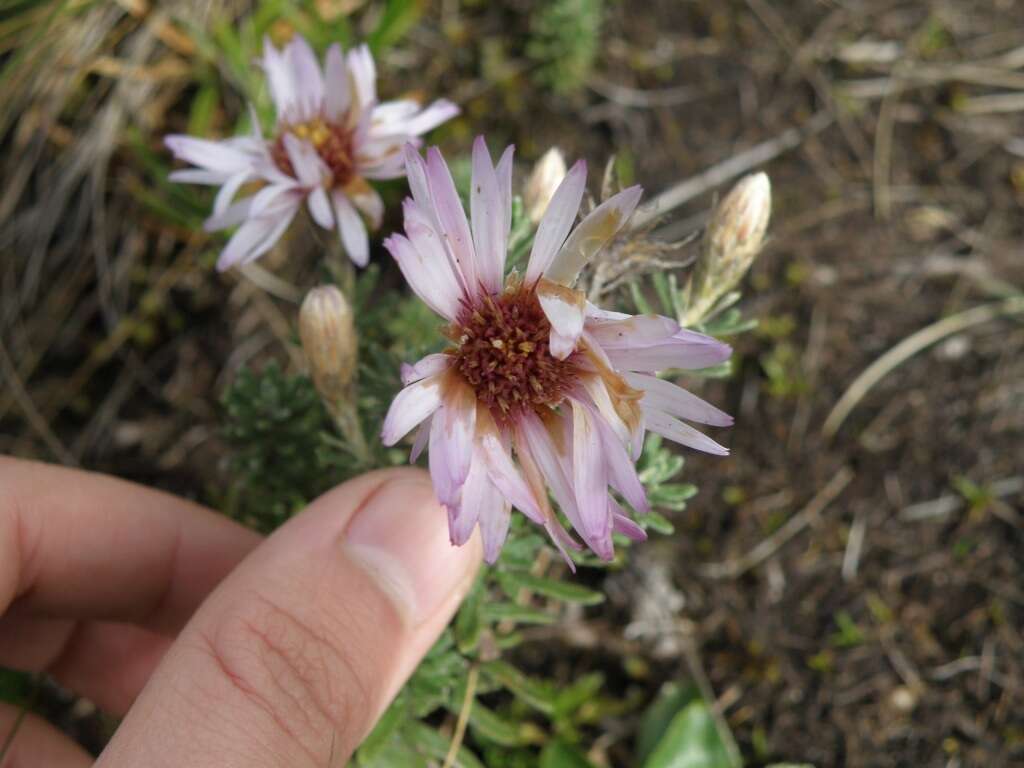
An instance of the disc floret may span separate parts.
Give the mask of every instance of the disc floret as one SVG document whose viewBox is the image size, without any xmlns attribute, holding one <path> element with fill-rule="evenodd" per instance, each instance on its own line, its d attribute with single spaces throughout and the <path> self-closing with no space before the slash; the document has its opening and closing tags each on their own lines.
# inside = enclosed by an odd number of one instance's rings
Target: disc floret
<svg viewBox="0 0 1024 768">
<path fill-rule="evenodd" d="M 325 187 L 342 189 L 354 179 L 356 169 L 353 153 L 354 145 L 352 128 L 344 121 L 332 121 L 322 117 L 316 117 L 305 122 L 289 125 L 282 125 L 279 134 L 272 145 L 271 154 L 275 165 L 288 176 L 296 175 L 284 143 L 284 137 L 288 132 L 312 145 L 330 173 L 329 178 L 324 179 Z"/>
<path fill-rule="evenodd" d="M 456 322 L 449 327 L 448 334 L 456 346 L 451 352 L 455 369 L 475 392 L 479 404 L 487 407 L 496 421 L 503 422 L 528 409 L 540 413 L 559 404 L 576 381 L 579 372 L 573 356 L 561 361 L 550 354 L 549 341 L 551 327 L 534 290 L 514 279 L 501 295 L 486 295 L 477 306 L 465 308 Z"/>
</svg>

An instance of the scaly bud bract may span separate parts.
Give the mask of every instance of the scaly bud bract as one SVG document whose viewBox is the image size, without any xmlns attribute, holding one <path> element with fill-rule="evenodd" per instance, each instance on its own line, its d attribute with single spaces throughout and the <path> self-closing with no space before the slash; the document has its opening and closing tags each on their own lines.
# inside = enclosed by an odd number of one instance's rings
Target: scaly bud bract
<svg viewBox="0 0 1024 768">
<path fill-rule="evenodd" d="M 524 190 L 524 203 L 528 217 L 534 225 L 538 224 L 545 212 L 555 191 L 567 174 L 567 166 L 562 152 L 556 147 L 551 147 L 537 162 L 532 169 Z"/>
<path fill-rule="evenodd" d="M 325 400 L 332 400 L 345 397 L 353 379 L 357 360 L 357 341 L 351 308 L 341 291 L 333 285 L 324 285 L 311 289 L 302 303 L 299 316 L 299 330 L 303 348 L 310 363 L 312 377 Z"/>
<path fill-rule="evenodd" d="M 702 244 L 702 251 L 689 286 L 689 306 L 683 321 L 686 326 L 696 324 L 713 309 L 718 300 L 737 285 L 749 269 L 763 245 L 771 213 L 771 185 L 766 173 L 757 173 L 745 177 L 727 194 L 714 211 Z"/>
<path fill-rule="evenodd" d="M 299 332 L 303 349 L 309 362 L 312 379 L 327 408 L 358 458 L 367 457 L 367 448 L 358 417 L 356 399 L 356 375 L 358 360 L 358 337 L 354 326 L 352 310 L 343 293 L 334 285 L 322 285 L 309 291 L 301 306 L 299 314 Z"/>
</svg>

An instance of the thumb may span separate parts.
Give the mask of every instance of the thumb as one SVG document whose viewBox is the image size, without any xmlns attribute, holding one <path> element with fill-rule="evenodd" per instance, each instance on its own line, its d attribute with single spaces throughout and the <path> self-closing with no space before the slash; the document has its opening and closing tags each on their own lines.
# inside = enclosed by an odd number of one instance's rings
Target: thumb
<svg viewBox="0 0 1024 768">
<path fill-rule="evenodd" d="M 259 546 L 206 600 L 172 646 L 96 764 L 105 768 L 126 766 L 246 768 L 343 765 L 445 627 L 469 587 L 481 558 L 478 540 L 458 549 L 448 542 L 447 523 L 424 472 L 406 469 L 371 473 L 326 493 Z"/>
</svg>

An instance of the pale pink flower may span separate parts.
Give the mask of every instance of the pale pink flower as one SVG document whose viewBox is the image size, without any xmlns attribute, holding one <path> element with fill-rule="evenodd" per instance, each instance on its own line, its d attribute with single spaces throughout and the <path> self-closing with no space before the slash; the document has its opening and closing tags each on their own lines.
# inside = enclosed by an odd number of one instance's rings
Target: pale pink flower
<svg viewBox="0 0 1024 768">
<path fill-rule="evenodd" d="M 183 135 L 166 136 L 165 141 L 176 157 L 196 167 L 171 173 L 171 180 L 219 187 L 212 215 L 204 224 L 210 232 L 240 225 L 219 257 L 218 270 L 255 260 L 275 245 L 305 201 L 313 220 L 325 229 L 338 229 L 343 246 L 354 263 L 364 267 L 370 252 L 365 217 L 371 228 L 379 227 L 383 213 L 383 201 L 367 180 L 393 179 L 404 175 L 403 145 L 421 143 L 418 137 L 458 114 L 458 107 L 442 98 L 424 109 L 414 100 L 406 99 L 377 103 L 375 63 L 365 44 L 344 54 L 336 43 L 327 50 L 323 68 L 306 40 L 297 35 L 282 51 L 265 39 L 262 62 L 277 115 L 274 137 L 264 138 L 254 114 L 254 135 L 215 141 Z M 254 195 L 232 202 L 241 187 L 254 181 L 264 185 Z"/>
<path fill-rule="evenodd" d="M 727 455 L 727 450 L 683 421 L 722 426 L 733 423 L 729 415 L 653 373 L 667 368 L 698 369 L 721 363 L 730 357 L 731 347 L 658 315 L 635 316 L 600 310 L 572 287 L 581 269 L 628 221 L 642 194 L 633 186 L 605 201 L 573 228 L 584 192 L 587 167 L 578 161 L 555 192 L 538 227 L 525 275 L 503 274 L 511 219 L 512 147 L 506 149 L 495 169 L 482 137 L 473 146 L 468 221 L 440 151 L 431 147 L 425 161 L 411 145 L 404 150 L 412 198 L 405 201 L 405 231 L 384 241 L 415 293 L 446 321 L 450 348 L 402 368 L 404 388 L 393 401 L 381 431 L 384 444 L 393 445 L 419 425 L 412 459 L 428 446 L 431 476 L 438 499 L 447 508 L 452 544 L 463 545 L 479 524 L 487 561 L 496 560 L 507 533 L 512 505 L 546 530 L 563 553 L 581 547 L 561 526 L 549 502 L 548 490 L 583 541 L 603 559 L 613 558 L 613 532 L 638 540 L 646 537 L 609 489 L 637 512 L 648 512 L 647 496 L 634 467 L 647 429 L 674 441 L 712 454 Z"/>
</svg>

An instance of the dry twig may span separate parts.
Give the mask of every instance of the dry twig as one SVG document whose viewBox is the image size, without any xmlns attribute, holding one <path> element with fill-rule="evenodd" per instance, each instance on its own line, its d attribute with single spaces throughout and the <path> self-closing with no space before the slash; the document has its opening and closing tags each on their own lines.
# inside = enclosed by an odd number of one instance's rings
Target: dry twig
<svg viewBox="0 0 1024 768">
<path fill-rule="evenodd" d="M 718 563 L 707 564 L 700 569 L 704 576 L 715 579 L 738 577 L 763 562 L 794 537 L 823 512 L 826 507 L 842 492 L 853 478 L 855 474 L 847 467 L 843 467 L 809 503 L 775 532 L 741 557 Z"/>
<path fill-rule="evenodd" d="M 832 123 L 833 117 L 828 112 L 818 112 L 801 128 L 790 128 L 776 137 L 758 144 L 723 161 L 659 194 L 637 210 L 630 223 L 633 229 L 640 229 L 678 207 L 712 189 L 759 166 L 800 145 L 805 139 L 822 131 Z"/>
<path fill-rule="evenodd" d="M 850 413 L 870 390 L 889 373 L 916 354 L 946 337 L 1003 316 L 1010 316 L 1024 313 L 1024 297 L 1016 296 L 1003 301 L 982 305 L 947 317 L 912 334 L 887 352 L 861 373 L 847 389 L 826 418 L 822 432 L 827 439 L 834 436 Z"/>
<path fill-rule="evenodd" d="M 479 667 L 474 664 L 469 671 L 465 693 L 451 743 L 442 768 L 453 768 L 464 739 L 473 704 L 479 676 Z"/>
</svg>

